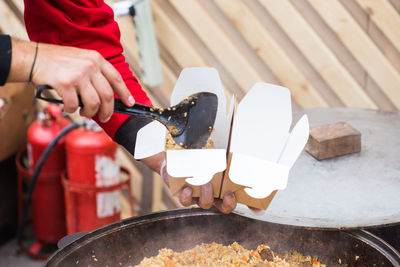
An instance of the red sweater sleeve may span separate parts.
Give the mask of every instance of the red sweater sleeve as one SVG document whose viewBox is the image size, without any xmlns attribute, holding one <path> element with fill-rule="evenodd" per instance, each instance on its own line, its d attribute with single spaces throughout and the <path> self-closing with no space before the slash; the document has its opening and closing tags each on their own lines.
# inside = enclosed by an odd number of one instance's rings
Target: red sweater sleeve
<svg viewBox="0 0 400 267">
<path fill-rule="evenodd" d="M 88 49 L 96 50 L 113 65 L 118 70 L 135 99 L 139 103 L 151 106 L 151 102 L 130 70 L 129 65 L 125 62 L 125 58 L 122 54 L 123 50 L 120 40 L 120 33 L 119 28 L 113 17 L 113 10 L 101 0 L 24 0 L 25 4 L 24 18 L 27 31 L 30 39 L 34 41 L 48 43 L 71 46 Z M 110 120 L 106 123 L 101 123 L 96 119 L 109 135 L 113 138 L 118 129 L 129 116 L 124 114 L 120 114 L 114 113 Z"/>
</svg>

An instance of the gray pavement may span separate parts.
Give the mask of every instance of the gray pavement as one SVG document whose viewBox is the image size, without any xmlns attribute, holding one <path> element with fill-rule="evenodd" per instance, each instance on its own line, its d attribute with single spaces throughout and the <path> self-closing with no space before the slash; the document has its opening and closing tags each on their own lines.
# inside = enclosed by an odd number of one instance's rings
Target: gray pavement
<svg viewBox="0 0 400 267">
<path fill-rule="evenodd" d="M 15 238 L 11 240 L 0 246 L 0 267 L 39 267 L 43 266 L 44 262 L 39 260 L 34 260 L 28 257 L 26 254 L 22 253 L 18 255 L 16 255 L 16 240 Z"/>
</svg>

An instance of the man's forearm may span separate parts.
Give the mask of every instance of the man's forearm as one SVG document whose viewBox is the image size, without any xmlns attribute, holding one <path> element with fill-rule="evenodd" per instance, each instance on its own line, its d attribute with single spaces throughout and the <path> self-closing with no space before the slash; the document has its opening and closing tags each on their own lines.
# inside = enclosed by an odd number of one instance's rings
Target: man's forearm
<svg viewBox="0 0 400 267">
<path fill-rule="evenodd" d="M 1 35 L 0 38 L 0 85 L 2 85 L 6 82 L 25 82 L 29 81 L 29 76 L 32 66 L 35 54 L 35 48 L 36 44 L 32 42 L 19 40 L 11 37 L 7 35 Z"/>
<path fill-rule="evenodd" d="M 24 41 L 11 38 L 12 47 L 12 51 L 10 71 L 6 82 L 29 82 L 29 76 L 32 66 L 35 54 L 35 48 L 36 44 L 33 42 Z"/>
</svg>

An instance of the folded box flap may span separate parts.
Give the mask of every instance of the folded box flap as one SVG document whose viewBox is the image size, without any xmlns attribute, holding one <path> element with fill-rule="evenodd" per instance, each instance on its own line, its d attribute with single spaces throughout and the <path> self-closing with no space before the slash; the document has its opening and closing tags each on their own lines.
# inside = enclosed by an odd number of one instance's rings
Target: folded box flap
<svg viewBox="0 0 400 267">
<path fill-rule="evenodd" d="M 233 182 L 240 185 L 246 186 L 245 191 L 250 197 L 257 198 L 264 198 L 271 194 L 275 189 L 284 189 L 287 184 L 289 169 L 287 166 L 259 158 L 239 153 L 233 153 L 229 172 L 229 176 L 232 181 Z"/>
<path fill-rule="evenodd" d="M 170 176 L 175 177 L 187 177 L 186 182 L 196 186 L 205 184 L 211 181 L 212 177 L 217 173 L 226 170 L 226 149 L 191 149 L 189 150 L 167 150 L 167 171 Z"/>
<path fill-rule="evenodd" d="M 166 130 L 165 126 L 157 121 L 153 121 L 142 128 L 138 131 L 136 140 L 135 151 L 135 159 L 141 159 L 146 158 L 161 152 L 165 150 L 165 146 L 166 140 L 165 138 L 168 131 Z"/>
<path fill-rule="evenodd" d="M 243 190 L 251 197 L 260 199 L 268 196 L 275 190 L 280 190 L 286 188 L 290 168 L 291 168 L 303 149 L 307 141 L 309 132 L 309 128 L 307 116 L 304 116 L 296 125 L 290 135 L 289 130 L 292 121 L 290 91 L 284 87 L 263 83 L 256 83 L 239 104 L 234 119 L 232 132 L 231 145 L 232 158 L 229 172 L 229 176 L 232 182 L 247 187 Z"/>
<path fill-rule="evenodd" d="M 214 126 L 214 129 L 210 137 L 214 143 L 215 147 L 216 148 L 223 149 L 227 149 L 228 147 L 229 137 L 232 119 L 235 105 L 235 97 L 233 94 L 232 96 L 227 116 L 223 115 L 225 114 L 220 114 L 220 116 L 217 116 L 216 119 Z"/>
<path fill-rule="evenodd" d="M 309 124 L 307 115 L 303 115 L 301 119 L 297 123 L 291 132 L 285 147 L 279 160 L 279 164 L 285 165 L 291 168 L 297 159 L 304 148 L 308 140 L 309 136 Z"/>
<path fill-rule="evenodd" d="M 289 134 L 289 129 L 292 121 L 290 92 L 287 88 L 265 83 L 256 83 L 246 95 L 239 104 L 235 114 L 233 125 L 230 151 L 250 155 L 274 162 L 278 161 Z"/>
</svg>

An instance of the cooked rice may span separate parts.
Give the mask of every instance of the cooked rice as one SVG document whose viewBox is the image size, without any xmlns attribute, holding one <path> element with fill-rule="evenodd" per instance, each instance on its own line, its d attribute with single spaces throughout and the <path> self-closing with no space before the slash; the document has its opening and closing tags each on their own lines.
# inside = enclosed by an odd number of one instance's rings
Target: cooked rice
<svg viewBox="0 0 400 267">
<path fill-rule="evenodd" d="M 185 148 L 178 145 L 173 139 L 170 133 L 167 134 L 166 149 L 169 150 L 180 150 L 185 149 Z M 215 148 L 215 146 L 212 140 L 209 138 L 206 143 L 205 147 L 202 148 L 206 149 L 210 149 Z"/>
<path fill-rule="evenodd" d="M 210 244 L 204 244 L 198 245 L 192 249 L 181 252 L 175 252 L 170 249 L 164 248 L 159 251 L 158 255 L 150 258 L 144 258 L 137 267 L 181 267 L 185 266 L 192 267 L 208 266 L 223 267 L 237 266 L 262 267 L 289 266 L 304 267 L 308 266 L 313 267 L 326 266 L 320 263 L 317 259 L 310 256 L 304 256 L 297 252 L 293 252 L 284 256 L 274 253 L 267 245 L 260 245 L 254 250 L 248 250 L 244 248 L 236 242 L 228 246 L 213 242 Z"/>
</svg>

